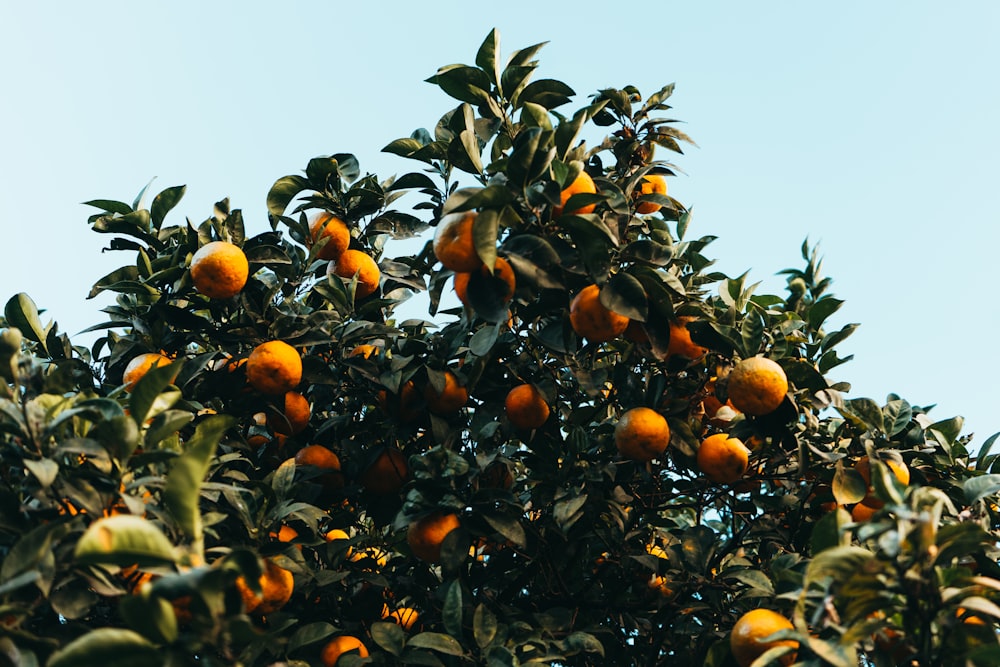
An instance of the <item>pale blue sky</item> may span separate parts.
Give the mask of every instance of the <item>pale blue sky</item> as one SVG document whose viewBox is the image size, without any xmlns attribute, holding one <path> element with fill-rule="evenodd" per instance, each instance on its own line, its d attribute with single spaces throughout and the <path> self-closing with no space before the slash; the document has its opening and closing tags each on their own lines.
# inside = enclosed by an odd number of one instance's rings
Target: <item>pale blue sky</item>
<svg viewBox="0 0 1000 667">
<path fill-rule="evenodd" d="M 365 3 L 155 2 L 27 3 L 0 0 L 0 156 L 0 224 L 5 258 L 0 299 L 24 290 L 71 334 L 97 321 L 104 299 L 84 300 L 93 281 L 132 258 L 124 253 L 99 253 L 109 239 L 89 231 L 82 201 L 99 197 L 129 200 L 154 176 L 154 189 L 187 183 L 188 194 L 171 219 L 202 221 L 222 196 L 243 210 L 251 233 L 265 229 L 265 192 L 278 176 L 299 172 L 313 155 L 352 151 L 364 169 L 385 176 L 413 169 L 413 164 L 378 151 L 391 140 L 433 123 L 453 102 L 423 80 L 444 64 L 470 61 L 490 28 L 499 27 L 503 53 L 547 39 L 539 75 L 564 80 L 583 98 L 600 87 L 634 84 L 646 94 L 675 81 L 674 112 L 700 146 L 675 160 L 687 173 L 670 182 L 671 193 L 695 209 L 693 233 L 720 236 L 707 252 L 733 277 L 747 270 L 771 292 L 783 286 L 777 270 L 798 265 L 802 239 L 819 240 L 836 295 L 847 302 L 832 324 L 863 324 L 842 349 L 857 356 L 833 375 L 854 384 L 852 395 L 882 399 L 893 390 L 917 404 L 939 404 L 931 416 L 964 415 L 979 441 L 1000 428 L 993 387 L 1000 364 L 992 348 L 1000 321 L 992 287 L 1000 215 L 996 206 L 1000 95 L 1000 4 L 990 0 L 959 2 L 655 2 Z"/>
</svg>

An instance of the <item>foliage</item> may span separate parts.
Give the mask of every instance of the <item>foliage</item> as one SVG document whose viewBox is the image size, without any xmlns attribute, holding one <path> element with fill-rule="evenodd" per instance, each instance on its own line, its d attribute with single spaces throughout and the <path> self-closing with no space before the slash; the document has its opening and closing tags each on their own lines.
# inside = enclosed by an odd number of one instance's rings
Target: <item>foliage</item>
<svg viewBox="0 0 1000 667">
<path fill-rule="evenodd" d="M 516 51 L 503 65 L 494 30 L 469 65 L 447 65 L 428 80 L 459 103 L 429 130 L 419 129 L 384 148 L 420 167 L 387 180 L 363 172 L 352 154 L 316 157 L 301 174 L 278 178 L 267 197 L 270 229 L 248 237 L 241 212 L 223 199 L 203 224 L 167 224 L 185 188 L 167 188 L 147 205 L 95 199 L 89 224 L 136 260 L 98 280 L 91 293 L 115 293 L 92 350 L 73 346 L 23 293 L 8 301 L 0 344 L 0 476 L 0 633 L 4 663 L 16 665 L 227 665 L 316 664 L 326 643 L 339 634 L 360 637 L 371 657 L 344 656 L 338 664 L 501 665 L 734 665 L 727 634 L 744 611 L 765 606 L 792 619 L 801 665 L 998 664 L 997 473 L 991 438 L 974 457 L 959 418 L 936 421 L 903 399 L 845 398 L 850 385 L 830 379 L 844 361 L 837 348 L 857 327 L 825 328 L 843 303 L 831 295 L 815 248 L 802 244 L 805 269 L 789 269 L 787 296 L 755 294 L 755 286 L 712 270 L 709 236 L 694 237 L 690 210 L 664 192 L 643 192 L 643 177 L 677 171 L 655 155 L 691 142 L 666 115 L 672 85 L 645 97 L 633 86 L 599 91 L 571 112 L 572 88 L 554 79 L 533 79 L 540 44 Z M 438 265 L 428 240 L 412 255 L 389 257 L 389 241 L 418 237 L 451 212 L 475 211 L 474 246 L 488 268 L 504 257 L 517 277 L 513 301 L 497 298 L 484 274 L 469 281 L 468 307 L 440 309 L 454 273 Z M 304 431 L 284 436 L 283 399 L 249 389 L 243 362 L 261 342 L 285 341 L 303 356 L 302 384 L 313 414 Z M 355 279 L 329 271 L 309 233 L 308 218 L 324 210 L 347 222 L 352 247 L 377 259 L 383 277 L 376 293 L 360 297 Z M 726 407 L 726 375 L 738 361 L 761 355 L 779 362 L 791 386 L 780 407 L 754 418 Z M 220 239 L 243 248 L 251 277 L 233 298 L 211 299 L 195 290 L 188 267 L 196 250 Z M 614 444 L 615 424 L 636 406 L 655 409 L 669 422 L 670 447 L 649 463 L 624 460 Z M 605 344 L 581 340 L 568 323 L 571 298 L 592 283 L 600 286 L 600 302 L 637 327 Z M 723 432 L 751 446 L 749 471 L 734 485 L 714 483 L 696 468 L 701 439 Z M 268 615 L 246 613 L 237 578 L 258 587 L 265 558 L 295 575 L 290 603 Z M 440 565 L 417 559 L 405 538 L 410 523 L 440 510 L 458 513 L 461 527 L 443 537 Z M 503 414 L 506 395 L 524 382 L 534 385 L 552 410 L 540 428 L 519 430 Z M 885 503 L 870 519 L 854 522 L 848 509 L 869 493 L 854 463 L 869 456 L 874 496 Z M 598 193 L 573 195 L 566 210 L 597 204 L 593 212 L 553 217 L 561 193 L 585 169 Z M 174 363 L 154 367 L 128 393 L 121 378 L 130 359 L 160 351 Z M 705 355 L 695 360 L 670 352 L 670 323 L 681 317 Z M 296 465 L 295 452 L 317 443 L 336 453 L 341 469 Z M 469 392 L 460 409 L 427 411 L 427 397 L 443 393 L 453 378 Z M 398 319 L 400 307 L 426 292 L 430 319 Z M 411 629 L 393 622 L 388 612 L 405 606 L 420 613 Z M 913 478 L 904 488 L 885 462 L 904 461 Z M 595 146 L 580 139 L 596 126 L 610 134 Z M 407 481 L 399 491 L 384 482 L 387 469 Z M 383 454 L 399 449 L 407 471 Z M 418 203 L 400 209 L 399 198 L 416 194 Z M 643 203 L 659 205 L 654 214 L 636 214 Z"/>
</svg>

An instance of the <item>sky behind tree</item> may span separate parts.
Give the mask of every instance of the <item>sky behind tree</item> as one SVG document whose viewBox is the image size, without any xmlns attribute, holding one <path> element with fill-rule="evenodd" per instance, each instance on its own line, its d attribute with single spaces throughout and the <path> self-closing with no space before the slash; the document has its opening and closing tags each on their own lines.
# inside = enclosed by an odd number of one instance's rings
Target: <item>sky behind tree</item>
<svg viewBox="0 0 1000 667">
<path fill-rule="evenodd" d="M 75 333 L 99 321 L 108 296 L 85 300 L 93 282 L 133 258 L 125 253 L 101 252 L 110 239 L 89 231 L 87 199 L 131 200 L 153 178 L 152 192 L 186 183 L 188 194 L 167 220 L 201 222 L 223 196 L 243 211 L 249 234 L 266 230 L 265 195 L 276 178 L 301 171 L 311 157 L 349 151 L 359 158 L 362 170 L 386 177 L 415 169 L 415 164 L 379 151 L 392 140 L 433 124 L 454 102 L 424 80 L 444 64 L 471 62 L 484 36 L 497 26 L 503 53 L 546 40 L 537 77 L 561 79 L 575 89 L 578 102 L 602 87 L 636 85 L 645 96 L 674 81 L 673 114 L 699 145 L 669 158 L 685 172 L 670 180 L 670 193 L 694 209 L 691 234 L 720 237 L 705 250 L 730 277 L 744 273 L 765 292 L 782 293 L 784 268 L 799 267 L 802 240 L 818 243 L 836 296 L 847 301 L 830 326 L 863 325 L 841 348 L 856 358 L 832 374 L 853 383 L 852 397 L 869 396 L 881 402 L 891 390 L 918 405 L 938 404 L 931 414 L 941 420 L 960 413 L 979 443 L 1000 427 L 993 401 L 999 363 L 990 348 L 1000 320 L 991 295 L 997 238 L 996 157 L 1000 152 L 996 68 L 1000 60 L 1000 5 L 986 0 L 944 3 L 665 2 L 627 5 L 514 2 L 479 10 L 464 2 L 388 3 L 115 2 L 47 4 L 0 1 L 0 123 L 2 231 L 5 262 L 1 298 L 25 291 L 80 344 L 94 339 Z"/>
</svg>

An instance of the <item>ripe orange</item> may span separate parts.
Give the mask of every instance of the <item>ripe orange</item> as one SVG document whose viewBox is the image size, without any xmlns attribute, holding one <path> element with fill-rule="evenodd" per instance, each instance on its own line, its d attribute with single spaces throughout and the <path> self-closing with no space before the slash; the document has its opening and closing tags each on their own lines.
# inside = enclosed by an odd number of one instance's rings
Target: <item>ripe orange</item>
<svg viewBox="0 0 1000 667">
<path fill-rule="evenodd" d="M 649 337 L 642 322 L 630 319 L 628 324 L 623 334 L 627 340 L 637 343 L 649 343 Z"/>
<path fill-rule="evenodd" d="M 740 667 L 748 667 L 758 657 L 768 650 L 776 646 L 784 646 L 799 647 L 795 640 L 764 641 L 771 635 L 781 630 L 790 630 L 794 627 L 790 621 L 776 612 L 766 609 L 754 609 L 741 616 L 734 626 L 730 636 L 730 645 L 733 656 Z M 795 660 L 795 652 L 784 655 L 779 661 L 784 665 L 791 665 Z"/>
<path fill-rule="evenodd" d="M 271 558 L 264 558 L 264 569 L 259 580 L 261 591 L 260 596 L 252 590 L 241 575 L 236 581 L 236 585 L 241 595 L 247 612 L 263 615 L 272 613 L 285 605 L 291 598 L 294 588 L 294 579 L 291 572 L 279 566 Z"/>
<path fill-rule="evenodd" d="M 710 436 L 702 441 L 697 453 L 697 462 L 700 470 L 711 480 L 717 483 L 731 484 L 739 480 L 747 470 L 748 464 L 749 451 L 740 439 L 730 437 L 726 432 Z"/>
<path fill-rule="evenodd" d="M 362 344 L 357 346 L 351 351 L 350 356 L 360 356 L 366 359 L 370 359 L 374 356 L 376 356 L 381 353 L 380 348 L 370 344 Z"/>
<path fill-rule="evenodd" d="M 199 248 L 192 257 L 190 270 L 193 283 L 199 292 L 213 299 L 228 299 L 239 293 L 246 284 L 249 274 L 249 264 L 245 254 L 237 245 L 223 241 L 213 241 Z"/>
<path fill-rule="evenodd" d="M 409 471 L 406 457 L 401 450 L 395 447 L 385 447 L 373 462 L 366 468 L 361 477 L 361 484 L 367 491 L 380 495 L 389 495 L 398 493 L 409 479 Z"/>
<path fill-rule="evenodd" d="M 740 361 L 728 376 L 728 397 L 736 409 L 747 414 L 757 416 L 769 414 L 778 408 L 784 399 L 788 389 L 787 377 L 781 366 L 773 360 L 759 356 Z"/>
<path fill-rule="evenodd" d="M 686 325 L 690 322 L 695 321 L 696 318 L 691 316 L 683 316 L 669 323 L 669 333 L 668 354 L 681 356 L 693 360 L 699 359 L 708 352 L 707 348 L 695 344 L 692 340 L 690 331 Z"/>
<path fill-rule="evenodd" d="M 859 502 L 853 506 L 850 513 L 853 521 L 859 523 L 865 522 L 871 519 L 878 510 L 878 508 L 873 507 L 863 502 Z"/>
<path fill-rule="evenodd" d="M 614 434 L 616 446 L 621 454 L 628 459 L 641 462 L 650 461 L 664 452 L 669 444 L 670 438 L 670 431 L 669 426 L 665 418 L 657 412 L 647 407 L 637 407 L 627 411 L 621 418 L 615 428 Z"/>
<path fill-rule="evenodd" d="M 330 543 L 343 540 L 346 541 L 350 539 L 348 533 L 341 529 L 330 529 L 324 536 L 325 542 Z M 344 555 L 347 557 L 351 557 L 353 550 L 353 546 L 347 545 Z"/>
<path fill-rule="evenodd" d="M 407 541 L 415 556 L 426 562 L 434 564 L 439 563 L 441 559 L 441 546 L 447 536 L 453 531 L 459 528 L 460 524 L 459 518 L 455 513 L 446 511 L 437 511 L 411 523 L 407 532 Z"/>
<path fill-rule="evenodd" d="M 667 183 L 665 177 L 661 174 L 649 174 L 644 176 L 642 181 L 636 191 L 637 196 L 648 194 L 667 194 Z M 662 205 L 652 202 L 647 201 L 638 203 L 636 209 L 638 214 L 649 214 L 654 213 L 660 209 Z"/>
<path fill-rule="evenodd" d="M 433 250 L 437 258 L 445 268 L 458 272 L 468 273 L 478 270 L 483 263 L 476 250 L 473 235 L 473 225 L 478 214 L 472 211 L 449 214 L 441 218 L 436 228 L 433 243 Z"/>
<path fill-rule="evenodd" d="M 251 352 L 246 364 L 247 379 L 257 391 L 272 395 L 282 395 L 296 388 L 302 380 L 302 360 L 296 349 L 282 341 L 276 340 L 260 344 Z"/>
<path fill-rule="evenodd" d="M 270 533 L 269 537 L 283 543 L 289 543 L 295 540 L 299 535 L 296 529 L 286 524 L 282 524 L 278 530 Z"/>
<path fill-rule="evenodd" d="M 570 306 L 570 322 L 573 329 L 579 336 L 587 338 L 590 342 L 599 343 L 611 340 L 622 334 L 629 325 L 629 318 L 614 312 L 604 307 L 599 301 L 600 289 L 595 283 L 581 290 L 573 299 Z"/>
<path fill-rule="evenodd" d="M 338 455 L 322 445 L 314 444 L 303 448 L 296 453 L 294 459 L 296 465 L 301 466 L 310 465 L 324 470 L 337 471 L 341 471 L 341 464 Z"/>
<path fill-rule="evenodd" d="M 401 386 L 399 394 L 388 394 L 386 390 L 380 390 L 377 395 L 377 401 L 382 410 L 389 416 L 404 423 L 415 422 L 422 414 L 419 408 L 420 398 L 414 382 L 410 379 Z"/>
<path fill-rule="evenodd" d="M 506 463 L 500 460 L 494 460 L 483 469 L 478 475 L 477 480 L 480 488 L 509 489 L 513 484 L 513 475 L 510 469 Z"/>
<path fill-rule="evenodd" d="M 477 285 L 486 287 L 505 303 L 510 301 L 513 297 L 516 285 L 516 279 L 512 268 L 508 261 L 498 256 L 492 276 L 488 271 L 484 263 L 475 271 L 477 275 Z M 459 272 L 454 275 L 454 290 L 459 299 L 465 306 L 469 307 L 468 289 L 473 273 L 465 272 Z"/>
<path fill-rule="evenodd" d="M 283 400 L 283 408 L 284 420 L 271 412 L 267 412 L 267 425 L 275 432 L 286 436 L 298 434 L 308 426 L 311 416 L 311 410 L 308 400 L 301 394 L 291 390 L 285 394 Z"/>
<path fill-rule="evenodd" d="M 418 610 L 408 607 L 400 607 L 390 612 L 387 607 L 384 607 L 382 617 L 384 619 L 388 619 L 402 627 L 402 629 L 407 631 L 411 629 L 416 622 L 419 616 Z"/>
<path fill-rule="evenodd" d="M 153 367 L 164 366 L 171 363 L 171 359 L 160 353 L 143 353 L 132 359 L 126 367 L 123 376 L 123 380 L 126 390 L 131 391 L 136 383 Z"/>
<path fill-rule="evenodd" d="M 369 653 L 365 646 L 358 638 L 348 635 L 336 636 L 329 642 L 325 646 L 322 651 L 321 658 L 324 667 L 335 667 L 340 657 L 347 653 L 351 653 L 363 658 L 369 657 Z"/>
<path fill-rule="evenodd" d="M 539 428 L 547 421 L 551 411 L 544 398 L 535 386 L 531 384 L 522 384 L 511 389 L 505 400 L 505 409 L 508 420 L 517 428 L 523 430 L 531 430 Z"/>
<path fill-rule="evenodd" d="M 369 255 L 359 250 L 347 249 L 339 257 L 328 266 L 328 274 L 333 273 L 346 280 L 351 281 L 357 274 L 356 298 L 365 298 L 376 291 L 380 283 L 381 272 L 376 262 Z"/>
<path fill-rule="evenodd" d="M 351 238 L 351 233 L 344 221 L 325 211 L 312 218 L 309 223 L 310 239 L 311 243 L 315 244 L 324 238 L 329 239 L 318 253 L 317 258 L 324 260 L 336 260 L 349 246 Z"/>
<path fill-rule="evenodd" d="M 430 383 L 426 386 L 424 394 L 428 409 L 433 413 L 439 415 L 447 415 L 455 412 L 462 408 L 467 402 L 469 397 L 468 390 L 459 384 L 457 377 L 450 371 L 444 371 L 445 385 L 440 394 Z"/>
<path fill-rule="evenodd" d="M 561 191 L 560 196 L 560 205 L 553 207 L 553 217 L 558 218 L 564 213 L 568 215 L 592 213 L 595 208 L 596 204 L 590 204 L 574 210 L 568 211 L 564 211 L 564 207 L 572 195 L 584 193 L 589 194 L 596 194 L 597 190 L 596 186 L 591 176 L 584 171 L 581 171 L 571 184 Z"/>
<path fill-rule="evenodd" d="M 884 502 L 874 495 L 874 489 L 871 483 L 870 459 L 864 455 L 855 465 L 855 469 L 861 475 L 867 486 L 868 490 L 866 496 L 859 504 L 864 504 L 873 510 L 877 510 L 884 506 Z M 888 466 L 890 470 L 902 486 L 908 486 L 910 479 L 910 473 L 908 467 L 903 463 L 888 458 L 884 463 Z"/>
</svg>

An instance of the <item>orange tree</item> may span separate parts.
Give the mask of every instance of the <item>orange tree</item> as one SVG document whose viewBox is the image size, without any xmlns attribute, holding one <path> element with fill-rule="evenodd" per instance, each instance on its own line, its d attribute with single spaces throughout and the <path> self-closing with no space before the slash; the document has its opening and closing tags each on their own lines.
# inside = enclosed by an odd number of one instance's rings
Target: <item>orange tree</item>
<svg viewBox="0 0 1000 667">
<path fill-rule="evenodd" d="M 998 663 L 997 477 L 989 440 L 973 455 L 958 418 L 937 421 L 895 394 L 884 403 L 845 396 L 850 385 L 830 379 L 845 359 L 836 350 L 856 327 L 825 328 L 843 302 L 830 295 L 815 250 L 803 245 L 804 268 L 789 270 L 787 295 L 756 295 L 753 284 L 713 271 L 706 251 L 714 236 L 694 236 L 690 212 L 666 191 L 675 167 L 656 156 L 689 141 L 665 115 L 671 86 L 644 97 L 635 87 L 599 90 L 580 109 L 566 110 L 574 91 L 556 79 L 535 79 L 537 44 L 501 60 L 493 31 L 470 64 L 443 67 L 429 80 L 459 103 L 428 130 L 392 141 L 384 150 L 418 164 L 418 170 L 382 181 L 345 153 L 311 160 L 302 174 L 279 178 L 267 197 L 269 231 L 248 237 L 241 213 L 222 200 L 203 224 L 166 224 L 185 188 L 167 188 L 145 205 L 98 199 L 89 224 L 136 260 L 99 280 L 91 293 L 116 293 L 92 350 L 75 346 L 21 293 L 8 301 L 0 344 L 0 503 L 0 655 L 12 665 L 715 665 L 992 665 Z M 424 293 L 430 318 L 400 317 L 400 306 Z M 390 240 L 422 238 L 414 255 L 389 256 Z M 444 219 L 449 243 L 427 239 Z M 456 283 L 463 297 L 441 310 Z"/>
</svg>

